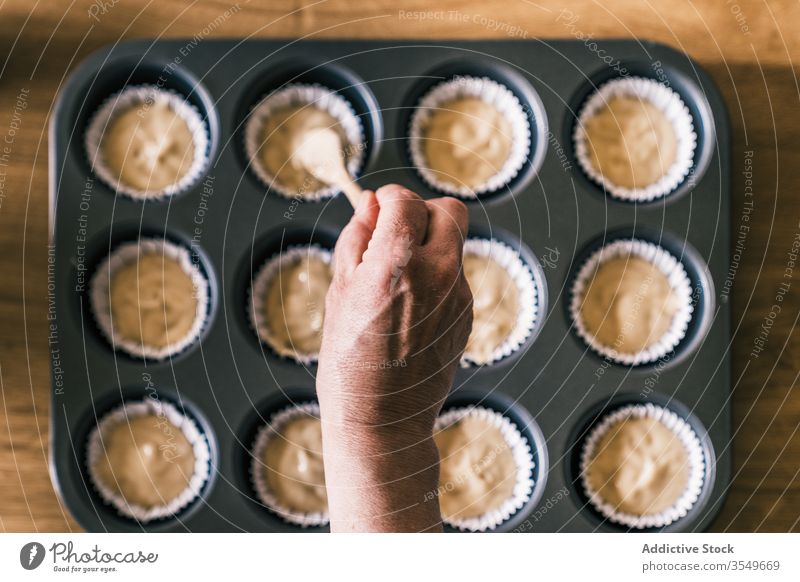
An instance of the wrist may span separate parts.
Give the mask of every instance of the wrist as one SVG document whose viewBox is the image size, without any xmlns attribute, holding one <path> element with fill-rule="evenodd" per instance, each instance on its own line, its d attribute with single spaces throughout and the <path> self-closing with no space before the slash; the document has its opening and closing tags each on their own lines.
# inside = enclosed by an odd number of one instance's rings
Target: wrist
<svg viewBox="0 0 800 582">
<path fill-rule="evenodd" d="M 351 427 L 347 431 L 323 422 L 323 441 L 325 452 L 325 469 L 333 531 L 441 531 L 440 514 L 436 491 L 438 484 L 438 453 L 429 428 L 424 436 L 416 429 L 408 431 Z"/>
<path fill-rule="evenodd" d="M 403 478 L 411 473 L 421 474 L 433 468 L 438 472 L 438 453 L 432 435 L 432 422 L 418 423 L 405 422 L 401 424 L 382 426 L 371 426 L 351 423 L 339 424 L 330 421 L 323 410 L 322 415 L 323 440 L 327 455 L 339 465 L 347 468 L 354 478 L 376 483 Z"/>
</svg>

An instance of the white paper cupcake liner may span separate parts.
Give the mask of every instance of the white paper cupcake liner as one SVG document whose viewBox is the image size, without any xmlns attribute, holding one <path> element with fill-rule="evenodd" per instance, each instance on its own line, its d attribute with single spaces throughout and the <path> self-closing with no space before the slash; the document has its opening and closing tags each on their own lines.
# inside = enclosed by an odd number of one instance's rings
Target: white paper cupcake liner
<svg viewBox="0 0 800 582">
<path fill-rule="evenodd" d="M 85 145 L 88 158 L 95 174 L 105 183 L 117 192 L 139 200 L 150 199 L 160 199 L 183 192 L 197 182 L 208 166 L 210 140 L 207 127 L 200 113 L 183 95 L 151 85 L 130 86 L 107 99 L 90 120 L 85 136 Z M 133 107 L 151 106 L 154 102 L 165 102 L 187 125 L 192 135 L 194 150 L 193 161 L 187 173 L 176 182 L 159 191 L 153 192 L 143 191 L 120 181 L 114 171 L 105 164 L 101 149 L 102 139 L 114 116 Z"/>
<path fill-rule="evenodd" d="M 181 413 L 171 404 L 153 399 L 147 399 L 140 401 L 121 405 L 103 417 L 91 432 L 87 446 L 87 468 L 91 481 L 103 500 L 115 507 L 120 514 L 141 522 L 145 522 L 173 516 L 192 502 L 199 496 L 210 475 L 211 456 L 208 441 L 193 420 Z M 110 431 L 121 424 L 127 424 L 131 418 L 152 415 L 161 417 L 180 430 L 192 447 L 195 461 L 193 474 L 186 489 L 174 499 L 161 506 L 148 508 L 130 503 L 105 483 L 96 471 L 95 466 L 106 456 L 105 441 Z"/>
<path fill-rule="evenodd" d="M 264 125 L 269 116 L 282 109 L 304 105 L 324 110 L 335 119 L 346 137 L 348 154 L 346 165 L 351 176 L 355 178 L 363 163 L 365 138 L 361 122 L 350 103 L 346 99 L 327 88 L 316 84 L 292 84 L 276 91 L 263 98 L 251 111 L 244 130 L 245 149 L 252 170 L 264 185 L 270 189 L 287 198 L 299 197 L 305 200 L 316 201 L 336 195 L 340 189 L 334 186 L 327 186 L 316 191 L 296 192 L 284 186 L 262 163 L 260 153 L 264 143 Z"/>
<path fill-rule="evenodd" d="M 594 427 L 584 443 L 581 455 L 581 479 L 584 492 L 594 508 L 610 521 L 635 529 L 658 528 L 667 526 L 686 516 L 697 501 L 703 488 L 706 476 L 706 461 L 702 446 L 696 433 L 687 422 L 675 413 L 663 407 L 649 403 L 623 406 L 607 415 Z M 671 507 L 661 512 L 640 516 L 622 512 L 612 505 L 604 501 L 598 492 L 594 490 L 586 477 L 588 467 L 597 445 L 610 428 L 627 418 L 652 418 L 661 422 L 678 437 L 686 450 L 690 468 L 686 489 Z"/>
<path fill-rule="evenodd" d="M 252 483 L 259 499 L 263 504 L 287 522 L 304 527 L 317 527 L 327 525 L 329 521 L 328 512 L 308 513 L 299 512 L 284 505 L 272 492 L 264 475 L 264 466 L 261 460 L 271 440 L 275 437 L 282 438 L 280 430 L 295 419 L 312 416 L 320 418 L 320 409 L 318 404 L 314 402 L 308 402 L 302 404 L 291 406 L 273 415 L 267 424 L 258 431 L 252 449 L 252 458 L 250 468 L 250 474 Z"/>
<path fill-rule="evenodd" d="M 527 440 L 520 431 L 508 418 L 496 411 L 480 406 L 468 406 L 449 409 L 441 414 L 435 422 L 435 431 L 443 429 L 467 417 L 477 418 L 499 429 L 511 451 L 517 468 L 516 481 L 512 495 L 499 507 L 483 515 L 462 519 L 442 517 L 445 524 L 463 531 L 480 532 L 495 529 L 521 509 L 530 498 L 534 487 L 533 473 L 534 463 L 531 448 Z"/>
<path fill-rule="evenodd" d="M 473 365 L 491 365 L 509 356 L 521 347 L 531 334 L 539 316 L 538 292 L 532 271 L 517 252 L 509 246 L 495 239 L 471 238 L 464 243 L 464 255 L 471 254 L 489 258 L 493 260 L 506 270 L 517 288 L 519 296 L 519 310 L 517 320 L 505 341 L 495 349 L 487 361 L 479 361 L 465 352 L 461 362 L 462 367 L 469 367 Z"/>
<path fill-rule="evenodd" d="M 409 151 L 412 163 L 427 184 L 438 191 L 468 199 L 474 199 L 480 195 L 498 190 L 510 182 L 519 172 L 526 162 L 531 146 L 531 131 L 528 118 L 522 105 L 516 96 L 505 86 L 486 77 L 463 76 L 438 84 L 420 100 L 411 118 L 409 130 Z M 508 121 L 512 129 L 512 146 L 508 157 L 501 170 L 483 184 L 474 189 L 462 184 L 458 184 L 458 177 L 444 177 L 439 173 L 429 168 L 424 151 L 424 131 L 432 115 L 445 104 L 456 99 L 470 97 L 480 99 L 496 108 Z"/>
<path fill-rule="evenodd" d="M 310 365 L 318 359 L 318 352 L 308 353 L 303 353 L 278 345 L 266 317 L 264 303 L 269 285 L 273 278 L 279 273 L 282 266 L 290 266 L 309 256 L 317 258 L 331 266 L 332 261 L 332 252 L 317 245 L 309 245 L 288 247 L 272 257 L 260 268 L 255 277 L 252 284 L 248 301 L 249 321 L 260 340 L 266 344 L 280 356 L 292 359 L 301 364 Z"/>
<path fill-rule="evenodd" d="M 585 173 L 613 197 L 621 200 L 646 202 L 668 195 L 684 181 L 691 171 L 697 142 L 697 136 L 690 111 L 678 94 L 660 82 L 651 79 L 639 77 L 627 77 L 610 81 L 602 85 L 587 101 L 581 108 L 573 136 L 577 161 Z M 588 140 L 585 129 L 587 121 L 604 108 L 614 97 L 630 97 L 649 102 L 662 111 L 674 129 L 677 140 L 676 160 L 658 181 L 643 188 L 633 189 L 614 184 L 604 177 L 592 163 L 590 153 L 592 147 Z"/>
<path fill-rule="evenodd" d="M 625 239 L 611 242 L 598 250 L 588 258 L 579 271 L 573 284 L 570 311 L 571 318 L 578 334 L 592 350 L 604 357 L 621 364 L 633 366 L 655 362 L 674 350 L 685 336 L 694 310 L 692 299 L 692 284 L 684 267 L 673 255 L 658 245 L 638 239 Z M 638 257 L 656 266 L 667 278 L 671 289 L 680 303 L 680 308 L 674 316 L 670 327 L 664 335 L 645 349 L 636 353 L 624 353 L 600 343 L 587 328 L 581 317 L 580 310 L 583 295 L 590 285 L 592 276 L 597 266 L 615 257 L 624 257 L 632 255 Z"/>
<path fill-rule="evenodd" d="M 133 356 L 138 357 L 159 360 L 178 354 L 198 339 L 207 320 L 209 308 L 209 283 L 198 267 L 193 262 L 189 250 L 160 238 L 145 239 L 122 244 L 103 260 L 93 275 L 90 285 L 90 300 L 95 320 L 101 332 L 115 349 L 121 349 Z M 148 346 L 127 338 L 119 337 L 115 333 L 110 305 L 110 283 L 115 271 L 149 253 L 160 255 L 176 260 L 184 271 L 193 280 L 197 305 L 195 319 L 189 332 L 182 339 L 163 347 Z"/>
</svg>

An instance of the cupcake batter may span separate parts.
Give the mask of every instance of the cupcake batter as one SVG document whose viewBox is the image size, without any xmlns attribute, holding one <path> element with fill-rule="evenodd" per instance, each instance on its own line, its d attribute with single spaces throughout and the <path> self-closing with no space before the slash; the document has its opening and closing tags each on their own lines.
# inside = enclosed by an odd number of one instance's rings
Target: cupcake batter
<svg viewBox="0 0 800 582">
<path fill-rule="evenodd" d="M 314 177 L 294 154 L 312 129 L 329 128 L 338 133 L 342 144 L 348 143 L 346 137 L 338 122 L 331 114 L 312 105 L 305 104 L 280 109 L 266 119 L 263 132 L 264 142 L 259 154 L 262 162 L 270 175 L 275 177 L 276 181 L 285 188 L 300 195 L 314 192 L 329 186 Z M 348 158 L 347 148 L 345 148 L 345 163 Z M 324 152 L 320 152 L 321 157 L 327 159 Z"/>
<path fill-rule="evenodd" d="M 479 418 L 467 417 L 433 434 L 440 456 L 439 498 L 442 515 L 447 518 L 462 519 L 480 516 L 498 508 L 512 496 L 516 481 L 517 468 L 512 453 L 499 428 Z"/>
<path fill-rule="evenodd" d="M 316 255 L 306 254 L 296 262 L 284 261 L 277 274 L 268 286 L 264 306 L 264 314 L 269 330 L 269 342 L 277 352 L 284 355 L 301 354 L 315 354 L 320 350 L 322 328 L 325 310 L 325 298 L 332 279 L 331 266 Z"/>
<path fill-rule="evenodd" d="M 427 126 L 423 130 L 423 149 L 428 168 L 437 173 L 439 179 L 463 187 L 476 188 L 484 184 L 493 176 L 500 172 L 511 152 L 513 131 L 510 124 L 503 114 L 493 106 L 478 98 L 466 97 L 447 102 L 431 113 Z"/>
<path fill-rule="evenodd" d="M 105 453 L 100 456 L 93 468 L 98 477 L 104 485 L 121 496 L 130 504 L 140 506 L 148 509 L 167 505 L 187 489 L 194 472 L 195 459 L 193 449 L 181 429 L 158 415 L 133 416 L 116 426 L 105 435 L 102 442 Z"/>
<path fill-rule="evenodd" d="M 327 513 L 327 498 L 323 465 L 321 424 L 319 418 L 307 417 L 299 417 L 289 422 L 275 435 L 270 440 L 261 459 L 264 465 L 264 476 L 271 492 L 281 503 L 292 510 L 304 513 Z"/>
<path fill-rule="evenodd" d="M 588 465 L 585 477 L 593 490 L 597 491 L 601 498 L 619 511 L 639 516 L 658 513 L 671 507 L 679 498 L 688 485 L 689 467 L 687 451 L 677 435 L 657 419 L 646 417 L 642 418 L 628 418 L 609 428 L 606 434 L 597 443 L 595 454 Z"/>
<path fill-rule="evenodd" d="M 589 155 L 593 167 L 613 184 L 633 189 L 646 187 L 656 182 L 666 174 L 677 158 L 677 138 L 674 128 L 663 112 L 650 102 L 634 97 L 614 97 L 607 105 L 585 122 L 585 130 Z"/>
<path fill-rule="evenodd" d="M 465 254 L 463 261 L 464 273 L 473 295 L 473 326 L 467 344 L 465 354 L 478 365 L 491 361 L 493 353 L 505 342 L 517 322 L 519 310 L 519 292 L 508 271 L 491 258 L 474 254 Z"/>
<path fill-rule="evenodd" d="M 612 258 L 600 264 L 589 280 L 588 288 L 584 293 L 579 310 L 580 316 L 589 333 L 601 344 L 622 353 L 638 353 L 660 340 L 670 328 L 673 318 L 680 308 L 680 302 L 671 287 L 668 278 L 658 267 L 635 255 L 627 255 Z"/>
<path fill-rule="evenodd" d="M 184 339 L 194 326 L 198 305 L 194 281 L 178 261 L 159 252 L 141 253 L 137 259 L 121 267 L 112 273 L 110 288 L 110 304 L 114 334 L 147 347 L 163 348 L 174 344 Z"/>
<path fill-rule="evenodd" d="M 100 142 L 99 152 L 105 164 L 120 182 L 145 193 L 158 193 L 182 179 L 190 170 L 194 162 L 194 142 L 191 130 L 184 119 L 173 110 L 166 101 L 155 101 L 126 109 L 112 118 Z"/>
</svg>

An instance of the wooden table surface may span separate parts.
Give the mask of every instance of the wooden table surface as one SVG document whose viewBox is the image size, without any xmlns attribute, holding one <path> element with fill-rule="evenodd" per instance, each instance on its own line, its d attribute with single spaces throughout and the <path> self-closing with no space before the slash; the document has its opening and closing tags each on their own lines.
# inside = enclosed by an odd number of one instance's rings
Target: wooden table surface
<svg viewBox="0 0 800 582">
<path fill-rule="evenodd" d="M 4 31 L 0 45 L 0 213 L 0 531 L 74 531 L 80 529 L 58 502 L 48 477 L 47 450 L 50 382 L 46 324 L 46 288 L 48 184 L 47 122 L 55 96 L 66 75 L 91 51 L 118 40 L 158 36 L 191 38 L 215 20 L 219 23 L 207 36 L 243 36 L 464 39 L 522 37 L 569 37 L 574 34 L 655 39 L 686 51 L 706 67 L 721 88 L 729 108 L 733 129 L 733 228 L 738 228 L 745 199 L 745 159 L 752 151 L 753 214 L 734 284 L 734 476 L 725 507 L 712 528 L 721 531 L 800 531 L 800 395 L 795 387 L 800 371 L 800 334 L 794 332 L 799 313 L 800 281 L 794 281 L 769 334 L 766 350 L 756 359 L 749 352 L 772 305 L 800 225 L 800 106 L 795 68 L 800 64 L 800 4 L 795 0 L 685 1 L 622 0 L 557 2 L 546 0 L 444 0 L 435 5 L 428 0 L 354 2 L 346 0 L 240 0 L 236 13 L 220 23 L 218 18 L 230 5 L 223 1 L 157 0 L 62 0 L 0 0 L 0 18 Z M 412 13 L 427 10 L 427 19 Z M 489 17 L 502 23 L 487 26 Z"/>
</svg>

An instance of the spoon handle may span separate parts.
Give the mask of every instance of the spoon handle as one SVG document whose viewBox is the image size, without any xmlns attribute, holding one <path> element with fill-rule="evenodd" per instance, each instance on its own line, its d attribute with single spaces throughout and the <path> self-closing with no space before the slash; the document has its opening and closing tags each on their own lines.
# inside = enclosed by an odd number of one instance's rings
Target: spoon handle
<svg viewBox="0 0 800 582">
<path fill-rule="evenodd" d="M 361 187 L 354 181 L 348 177 L 347 181 L 343 179 L 338 184 L 351 204 L 354 209 L 357 208 L 363 191 Z"/>
</svg>

